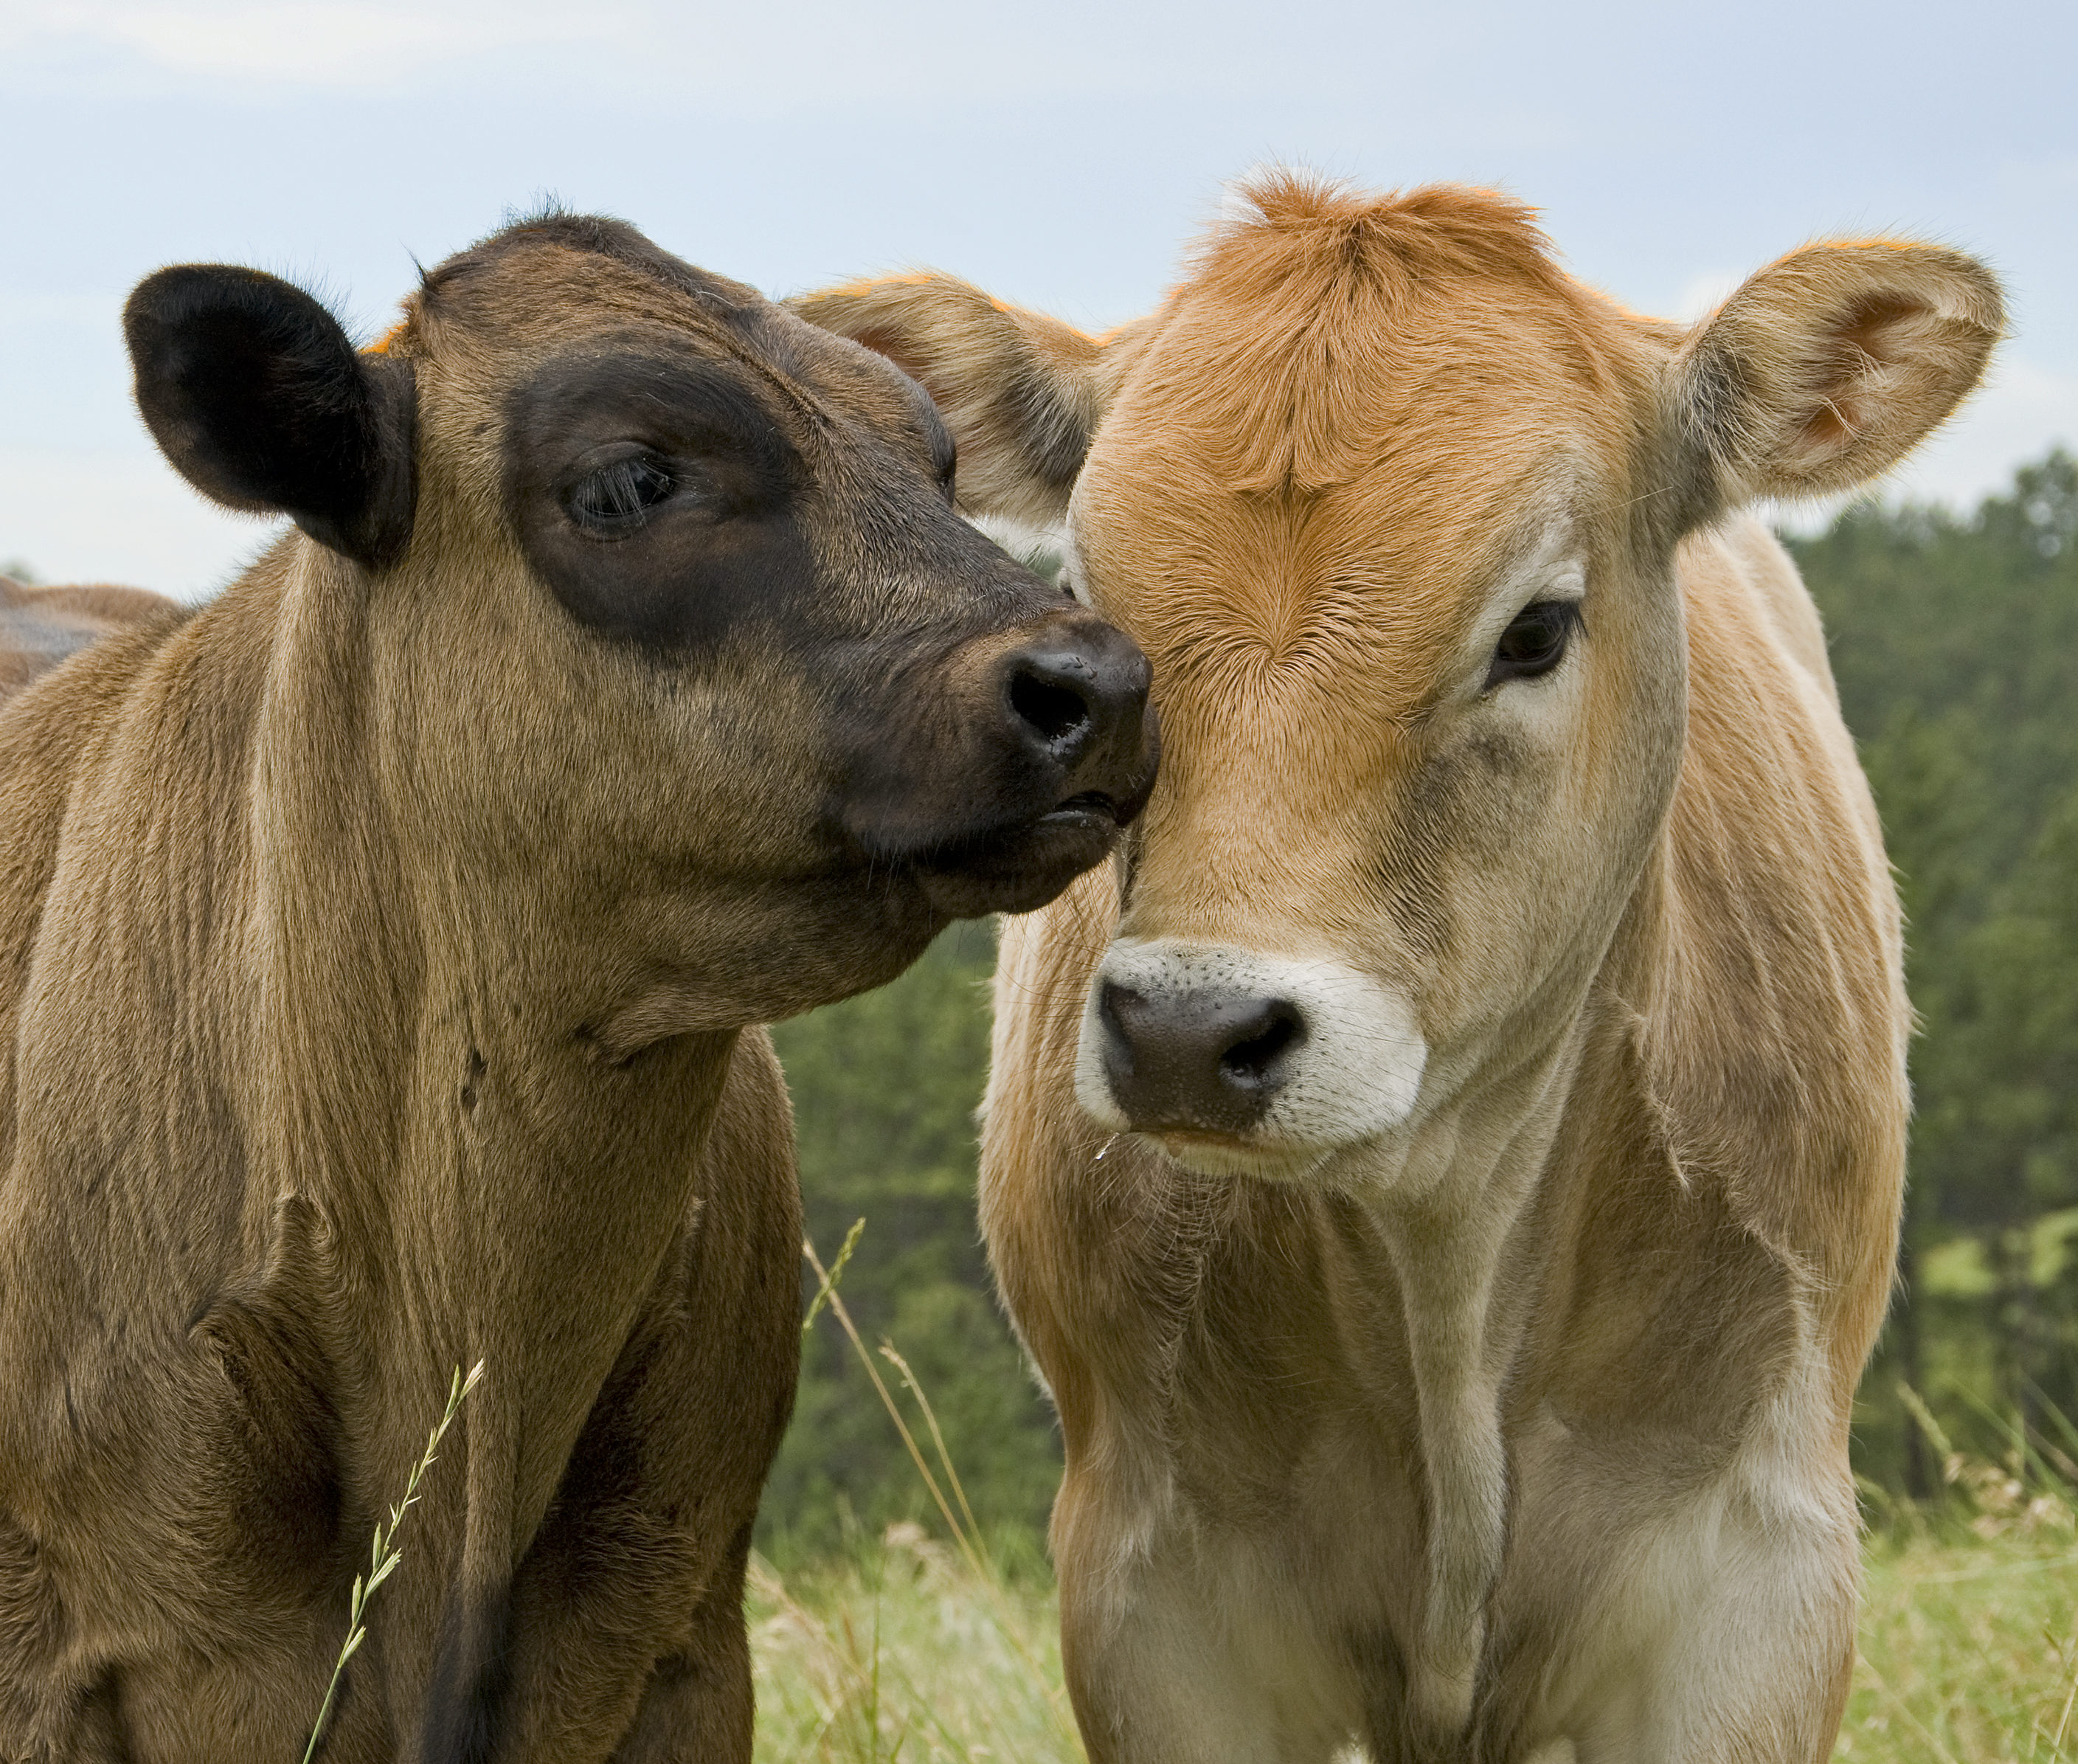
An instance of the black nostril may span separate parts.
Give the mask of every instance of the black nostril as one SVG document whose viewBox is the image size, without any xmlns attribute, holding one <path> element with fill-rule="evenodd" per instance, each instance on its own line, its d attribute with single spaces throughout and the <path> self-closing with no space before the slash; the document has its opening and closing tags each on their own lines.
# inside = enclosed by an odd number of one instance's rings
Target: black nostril
<svg viewBox="0 0 2078 1764">
<path fill-rule="evenodd" d="M 1029 662 L 1018 669 L 1010 683 L 1009 696 L 1012 713 L 1049 746 L 1061 746 L 1086 734 L 1091 725 L 1091 712 L 1085 690 L 1062 673 Z"/>
<path fill-rule="evenodd" d="M 1288 1000 L 1270 1001 L 1258 1021 L 1249 1025 L 1244 1036 L 1229 1044 L 1218 1057 L 1219 1072 L 1229 1083 L 1246 1090 L 1258 1089 L 1282 1081 L 1276 1068 L 1282 1056 L 1300 1045 L 1306 1037 L 1303 1014 Z"/>
<path fill-rule="evenodd" d="M 1107 979 L 1097 990 L 1098 1014 L 1104 1031 L 1101 1059 L 1113 1101 L 1137 1131 L 1245 1131 L 1260 1122 L 1293 1075 L 1292 1056 L 1309 1037 L 1303 1009 L 1292 1000 L 1225 991 L 1217 988 L 1142 993 Z"/>
<path fill-rule="evenodd" d="M 1137 1016 L 1145 1006 L 1141 996 L 1108 980 L 1101 983 L 1098 995 L 1100 1018 L 1108 1034 L 1108 1058 L 1116 1076 L 1130 1077 L 1134 1068 L 1133 1035 L 1123 1018 L 1128 1010 Z"/>
</svg>

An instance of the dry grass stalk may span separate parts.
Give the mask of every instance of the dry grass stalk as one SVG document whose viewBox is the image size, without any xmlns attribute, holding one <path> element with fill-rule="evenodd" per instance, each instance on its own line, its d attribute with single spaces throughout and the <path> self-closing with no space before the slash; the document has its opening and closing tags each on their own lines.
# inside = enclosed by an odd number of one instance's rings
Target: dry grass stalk
<svg viewBox="0 0 2078 1764">
<path fill-rule="evenodd" d="M 394 1540 L 404 1518 L 418 1499 L 422 1482 L 436 1460 L 437 1448 L 466 1398 L 482 1378 L 486 1365 L 480 1359 L 465 1377 L 458 1367 L 454 1369 L 446 1405 L 439 1422 L 430 1430 L 425 1450 L 409 1475 L 402 1499 L 389 1509 L 386 1525 L 379 1521 L 373 1530 L 369 1572 L 355 1578 L 350 1599 L 348 1632 L 337 1657 L 303 1757 L 303 1764 L 311 1764 L 332 1712 L 345 1666 L 366 1638 L 365 1616 L 375 1592 L 395 1570 L 402 1558 Z"/>
<path fill-rule="evenodd" d="M 898 1369 L 924 1417 L 941 1465 L 966 1519 L 964 1526 L 953 1509 L 862 1338 L 836 1286 L 837 1276 L 864 1224 L 861 1218 L 848 1236 L 835 1270 L 827 1273 L 812 1241 L 804 1237 L 802 1252 L 819 1278 L 818 1298 L 826 1294 L 830 1307 L 854 1349 L 977 1585 L 985 1590 L 994 1602 L 996 1629 L 1021 1659 L 1032 1682 L 1042 1688 L 1054 1725 L 1079 1755 L 1079 1746 L 1058 1671 L 1043 1667 L 1022 1632 L 984 1544 L 933 1411 L 911 1367 L 890 1343 L 883 1343 L 882 1353 Z"/>
<path fill-rule="evenodd" d="M 865 1344 L 829 1273 L 826 1273 L 811 1239 L 804 1238 L 802 1249 L 828 1296 L 830 1308 L 848 1337 L 955 1541 L 976 1574 L 987 1580 L 995 1578 L 981 1555 L 977 1541 L 969 1536 L 952 1509 Z"/>
</svg>

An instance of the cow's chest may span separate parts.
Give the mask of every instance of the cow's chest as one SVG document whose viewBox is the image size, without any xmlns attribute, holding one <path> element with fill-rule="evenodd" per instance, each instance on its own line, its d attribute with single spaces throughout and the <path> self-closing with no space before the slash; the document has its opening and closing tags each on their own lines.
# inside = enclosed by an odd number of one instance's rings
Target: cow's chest
<svg viewBox="0 0 2078 1764">
<path fill-rule="evenodd" d="M 1603 1344 L 1609 1384 L 1584 1403 L 1577 1377 L 1525 1396 L 1522 1377 L 1496 1402 L 1493 1418 L 1508 1467 L 1505 1540 L 1482 1587 L 1464 1720 L 1482 1764 L 1542 1759 L 1554 1746 L 1595 1739 L 1610 1758 L 1650 1758 L 1680 1729 L 1671 1695 L 1685 1658 L 1763 1653 L 1798 1629 L 1788 1611 L 1832 1603 L 1852 1574 L 1854 1518 L 1843 1467 L 1832 1462 L 1824 1358 L 1799 1329 L 1793 1298 L 1779 1290 L 1771 1353 L 1750 1356 L 1739 1379 L 1719 1377 L 1725 1357 L 1700 1327 Z M 1140 1650 L 1214 1663 L 1223 1723 L 1260 1730 L 1265 1758 L 1320 1758 L 1358 1735 L 1381 1761 L 1421 1757 L 1441 1728 L 1417 1708 L 1425 1653 L 1436 1656 L 1431 1572 L 1438 1522 L 1413 1370 L 1397 1336 L 1367 1361 L 1300 1353 L 1294 1342 L 1322 1340 L 1296 1300 L 1281 1336 L 1221 1336 L 1201 1327 L 1179 1345 L 1162 1390 L 1110 1442 L 1108 1486 L 1077 1491 L 1079 1561 L 1100 1555 L 1109 1570 L 1089 1618 L 1141 1637 Z M 1683 1315 L 1712 1295 L 1669 1290 L 1659 1298 Z M 1801 1658 L 1760 1670 L 1760 1682 L 1825 1664 Z M 1716 1400 L 1699 1421 L 1696 1381 L 1710 1382 Z M 1540 1358 L 1533 1338 L 1522 1344 L 1522 1367 Z M 1088 1519 L 1106 1515 L 1101 1546 Z"/>
</svg>

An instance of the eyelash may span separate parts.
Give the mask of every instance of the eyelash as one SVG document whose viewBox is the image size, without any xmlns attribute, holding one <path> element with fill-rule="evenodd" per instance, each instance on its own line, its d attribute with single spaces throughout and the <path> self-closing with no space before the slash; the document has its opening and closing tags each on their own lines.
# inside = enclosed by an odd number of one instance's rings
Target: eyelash
<svg viewBox="0 0 2078 1764">
<path fill-rule="evenodd" d="M 649 511 L 667 500 L 677 488 L 677 481 L 664 463 L 651 455 L 638 454 L 611 462 L 584 477 L 569 493 L 565 504 L 575 523 L 595 531 L 615 532 L 632 530 L 645 524 Z"/>
<path fill-rule="evenodd" d="M 1585 629 L 1579 603 L 1569 600 L 1550 600 L 1530 603 L 1513 617 L 1497 642 L 1483 689 L 1488 690 L 1512 679 L 1539 678 L 1554 671 L 1563 661 L 1573 639 Z M 1540 646 L 1525 652 L 1519 646 L 1525 639 Z M 1517 653 L 1510 654 L 1510 637 L 1517 639 Z"/>
</svg>

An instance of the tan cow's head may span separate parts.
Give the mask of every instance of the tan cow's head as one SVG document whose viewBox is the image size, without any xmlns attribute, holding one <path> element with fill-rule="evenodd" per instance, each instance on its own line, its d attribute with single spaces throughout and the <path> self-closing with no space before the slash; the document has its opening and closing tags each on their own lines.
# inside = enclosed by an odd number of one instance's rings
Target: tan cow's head
<svg viewBox="0 0 2078 1764">
<path fill-rule="evenodd" d="M 1152 657 L 1167 758 L 1143 825 L 1123 855 L 1122 919 L 1090 987 L 1078 1062 L 1078 1096 L 1100 1124 L 1148 1135 L 1197 1169 L 1301 1179 L 1445 1106 L 1469 1084 L 1533 1083 L 1579 1009 L 1668 809 L 1684 750 L 1689 658 L 1674 558 L 1683 537 L 1753 498 L 1821 494 L 1859 483 L 1893 464 L 1974 385 L 2002 322 L 1997 284 L 1955 252 L 1891 241 L 1817 244 L 1763 270 L 1692 331 L 1634 316 L 1563 272 L 1522 206 L 1491 193 L 1442 186 L 1376 200 L 1279 174 L 1258 180 L 1153 316 L 1097 340 L 937 275 L 855 284 L 798 301 L 803 315 L 885 352 L 930 390 L 961 444 L 960 501 L 971 512 L 1065 523 L 1074 591 L 1133 633 Z"/>
</svg>

